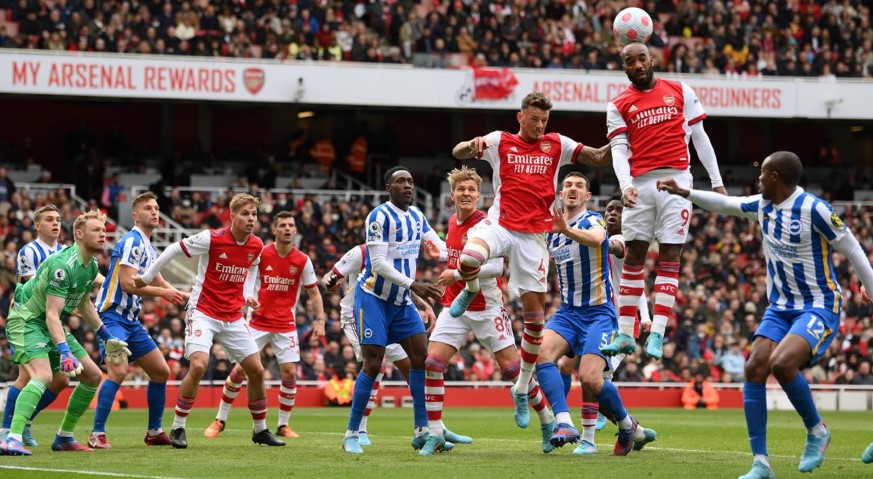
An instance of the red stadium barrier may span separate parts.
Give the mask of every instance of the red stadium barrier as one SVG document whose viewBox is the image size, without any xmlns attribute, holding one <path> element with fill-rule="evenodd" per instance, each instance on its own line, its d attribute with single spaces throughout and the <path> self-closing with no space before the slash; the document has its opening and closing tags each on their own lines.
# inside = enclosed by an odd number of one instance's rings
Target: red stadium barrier
<svg viewBox="0 0 873 479">
<path fill-rule="evenodd" d="M 505 387 L 484 387 L 476 388 L 447 386 L 445 407 L 513 407 L 513 402 Z M 676 385 L 681 387 L 653 388 L 626 387 L 618 389 L 627 408 L 681 408 L 682 385 Z M 295 407 L 325 407 L 323 389 L 317 386 L 299 386 Z M 217 408 L 222 394 L 222 386 L 201 386 L 195 404 L 195 408 Z M 121 391 L 129 409 L 147 408 L 146 387 L 134 387 L 122 386 Z M 720 389 L 720 408 L 742 408 L 742 391 L 738 389 Z M 387 386 L 382 388 L 378 398 L 393 397 L 395 406 L 400 407 L 404 397 L 411 397 L 407 388 L 396 386 Z M 50 409 L 64 409 L 72 389 L 68 387 L 50 407 Z M 570 393 L 569 404 L 571 408 L 581 407 L 581 394 L 577 385 Z M 167 407 L 174 407 L 179 387 L 171 384 L 167 391 Z M 279 407 L 277 394 L 272 387 L 268 394 L 269 407 Z M 243 387 L 236 406 L 243 406 L 245 402 L 245 392 Z"/>
</svg>

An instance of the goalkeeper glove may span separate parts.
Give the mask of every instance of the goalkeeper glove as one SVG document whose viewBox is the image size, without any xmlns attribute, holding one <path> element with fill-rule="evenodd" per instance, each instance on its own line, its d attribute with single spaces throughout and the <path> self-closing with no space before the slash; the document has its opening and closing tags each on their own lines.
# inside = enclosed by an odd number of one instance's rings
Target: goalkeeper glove
<svg viewBox="0 0 873 479">
<path fill-rule="evenodd" d="M 83 371 L 83 366 L 73 354 L 65 341 L 57 345 L 57 348 L 60 354 L 60 368 L 62 372 L 70 377 L 74 377 Z"/>
</svg>

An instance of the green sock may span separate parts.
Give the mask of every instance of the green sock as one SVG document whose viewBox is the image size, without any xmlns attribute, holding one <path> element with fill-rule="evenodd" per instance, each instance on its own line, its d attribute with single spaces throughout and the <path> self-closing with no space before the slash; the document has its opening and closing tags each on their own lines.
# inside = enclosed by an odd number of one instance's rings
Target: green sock
<svg viewBox="0 0 873 479">
<path fill-rule="evenodd" d="M 65 415 L 60 428 L 61 431 L 72 433 L 75 428 L 77 423 L 89 406 L 96 393 L 98 386 L 79 383 L 75 388 L 69 399 Z"/>
<path fill-rule="evenodd" d="M 9 433 L 16 434 L 22 434 L 25 428 L 26 423 L 33 414 L 46 388 L 46 384 L 40 380 L 35 378 L 31 378 L 27 385 L 21 391 L 16 401 L 15 412 Z"/>
</svg>

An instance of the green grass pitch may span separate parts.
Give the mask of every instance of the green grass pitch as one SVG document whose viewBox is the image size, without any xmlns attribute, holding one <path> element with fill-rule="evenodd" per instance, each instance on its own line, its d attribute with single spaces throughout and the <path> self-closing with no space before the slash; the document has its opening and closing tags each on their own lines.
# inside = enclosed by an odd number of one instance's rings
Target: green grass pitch
<svg viewBox="0 0 873 479">
<path fill-rule="evenodd" d="M 410 446 L 412 413 L 410 409 L 376 409 L 371 416 L 369 428 L 373 443 L 361 457 L 343 453 L 340 445 L 349 409 L 295 409 L 291 424 L 302 436 L 281 449 L 251 444 L 250 418 L 245 408 L 235 408 L 221 437 L 207 441 L 201 434 L 213 417 L 214 410 L 195 410 L 188 419 L 188 450 L 148 447 L 142 443 L 147 411 L 113 411 L 107 430 L 114 449 L 89 453 L 54 453 L 49 448 L 63 413 L 52 411 L 41 414 L 33 429 L 39 444 L 32 457 L 0 457 L 0 477 L 18 479 L 55 477 L 206 478 L 441 478 L 554 478 L 558 477 L 625 478 L 734 478 L 746 472 L 751 464 L 742 410 L 698 411 L 651 409 L 633 411 L 644 425 L 658 430 L 658 440 L 639 452 L 633 452 L 627 457 L 610 456 L 616 427 L 609 425 L 595 437 L 601 453 L 594 456 L 573 456 L 571 444 L 546 455 L 541 452 L 539 427 L 534 415 L 531 426 L 523 431 L 514 425 L 511 409 L 453 409 L 446 411 L 444 420 L 453 431 L 474 437 L 474 443 L 430 458 L 420 457 Z M 873 417 L 868 413 L 824 413 L 824 417 L 834 436 L 824 465 L 809 477 L 796 471 L 805 436 L 799 417 L 792 412 L 770 412 L 769 441 L 772 465 L 778 477 L 850 478 L 873 477 L 873 466 L 860 463 L 860 454 L 873 439 Z M 94 414 L 89 410 L 78 425 L 77 439 L 86 442 Z M 276 410 L 269 410 L 268 423 L 275 430 Z M 165 426 L 172 422 L 172 409 L 165 413 Z"/>
</svg>

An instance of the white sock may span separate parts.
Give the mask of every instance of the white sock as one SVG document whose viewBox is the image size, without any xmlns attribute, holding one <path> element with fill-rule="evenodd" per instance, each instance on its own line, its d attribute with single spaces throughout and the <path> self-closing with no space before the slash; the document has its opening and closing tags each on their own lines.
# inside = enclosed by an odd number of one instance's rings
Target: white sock
<svg viewBox="0 0 873 479">
<path fill-rule="evenodd" d="M 61 430 L 58 431 L 57 436 L 64 437 L 74 437 L 74 433 L 72 432 L 65 431 L 61 429 Z"/>
<path fill-rule="evenodd" d="M 416 437 L 420 437 L 425 435 L 429 433 L 429 429 L 425 426 L 416 426 L 414 432 L 414 436 Z"/>
<path fill-rule="evenodd" d="M 595 432 L 596 426 L 584 426 L 582 429 L 582 440 L 594 444 Z"/>
<path fill-rule="evenodd" d="M 347 428 L 344 438 L 348 438 L 352 436 L 356 436 L 358 434 L 356 431 L 348 430 Z"/>
<path fill-rule="evenodd" d="M 761 462 L 769 468 L 770 466 L 768 458 L 768 456 L 766 455 L 755 454 L 753 458 L 753 461 L 759 461 Z"/>
<path fill-rule="evenodd" d="M 359 432 L 363 432 L 366 433 L 367 431 L 367 424 L 368 416 L 364 416 L 361 421 L 359 427 Z"/>
<path fill-rule="evenodd" d="M 639 442 L 637 441 L 641 441 L 645 439 L 645 428 L 639 425 L 638 425 L 633 434 L 633 440 Z"/>
<path fill-rule="evenodd" d="M 811 428 L 808 429 L 809 433 L 817 437 L 821 437 L 825 435 L 827 432 L 827 430 L 823 423 L 821 423 L 821 422 Z"/>
<path fill-rule="evenodd" d="M 162 433 L 163 432 L 162 428 L 159 428 L 155 429 L 148 429 L 147 433 L 151 436 L 156 436 Z"/>
<path fill-rule="evenodd" d="M 183 417 L 181 417 L 175 414 L 173 422 L 172 429 L 177 429 L 181 428 L 184 429 L 186 428 L 186 424 L 187 416 Z"/>
<path fill-rule="evenodd" d="M 574 425 L 570 413 L 565 411 L 566 412 L 560 412 L 556 414 L 556 417 L 557 423 L 562 424 L 568 424 L 572 426 Z"/>
<path fill-rule="evenodd" d="M 8 439 L 14 439 L 18 441 L 18 442 L 22 442 L 23 440 L 22 436 L 21 434 L 11 433 L 11 431 L 8 435 Z"/>
<path fill-rule="evenodd" d="M 619 429 L 630 429 L 633 427 L 633 423 L 629 414 L 623 420 L 619 421 L 618 420 L 618 425 Z"/>
</svg>

